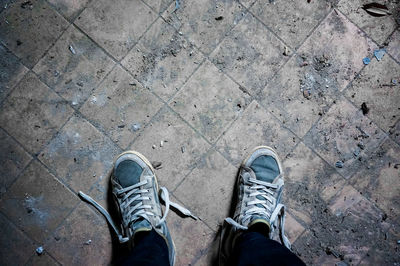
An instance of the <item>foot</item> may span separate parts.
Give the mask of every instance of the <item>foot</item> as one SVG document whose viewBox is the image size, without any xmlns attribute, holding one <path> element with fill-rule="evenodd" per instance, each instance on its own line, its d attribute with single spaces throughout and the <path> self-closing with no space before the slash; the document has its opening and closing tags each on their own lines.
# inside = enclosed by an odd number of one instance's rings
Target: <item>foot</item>
<svg viewBox="0 0 400 266">
<path fill-rule="evenodd" d="M 183 215 L 198 219 L 190 213 L 190 211 L 175 203 L 170 201 L 168 192 L 166 188 L 162 187 L 160 195 L 166 206 L 164 214 L 160 205 L 158 193 L 158 184 L 154 169 L 149 161 L 140 153 L 133 151 L 127 151 L 118 156 L 116 161 L 111 179 L 112 192 L 121 218 L 122 223 L 121 227 L 123 231 L 120 232 L 117 226 L 107 211 L 89 196 L 80 191 L 79 196 L 84 200 L 93 205 L 96 209 L 102 213 L 117 235 L 121 243 L 128 242 L 134 243 L 135 235 L 140 232 L 144 232 L 154 230 L 164 238 L 168 247 L 170 265 L 174 265 L 175 259 L 175 248 L 165 220 L 171 205 L 173 207 Z"/>
<path fill-rule="evenodd" d="M 237 184 L 238 195 L 237 196 L 237 203 L 233 218 L 228 218 L 224 220 L 229 224 L 223 232 L 220 250 L 220 263 L 227 259 L 234 245 L 235 239 L 243 232 L 247 230 L 251 227 L 270 238 L 274 233 L 275 229 L 279 228 L 281 241 L 286 247 L 290 248 L 290 242 L 284 234 L 284 206 L 280 202 L 284 184 L 282 169 L 277 153 L 271 148 L 264 146 L 256 148 L 250 156 L 243 161 L 239 173 Z"/>
<path fill-rule="evenodd" d="M 115 163 L 113 174 L 111 178 L 112 193 L 119 210 L 122 222 L 123 234 L 126 239 L 133 240 L 136 234 L 140 232 L 150 231 L 153 229 L 164 238 L 167 244 L 169 252 L 170 264 L 174 265 L 175 253 L 174 245 L 165 221 L 160 203 L 158 195 L 159 189 L 155 172 L 150 162 L 140 153 L 133 151 L 129 151 L 121 154 L 117 159 Z"/>
</svg>

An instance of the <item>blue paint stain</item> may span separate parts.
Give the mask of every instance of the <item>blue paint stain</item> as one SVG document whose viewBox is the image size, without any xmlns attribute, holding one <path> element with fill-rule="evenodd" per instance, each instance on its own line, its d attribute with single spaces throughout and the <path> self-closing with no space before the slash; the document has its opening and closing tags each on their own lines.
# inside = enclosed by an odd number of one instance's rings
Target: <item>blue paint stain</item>
<svg viewBox="0 0 400 266">
<path fill-rule="evenodd" d="M 366 65 L 367 65 L 371 62 L 370 58 L 366 57 L 363 59 L 363 63 Z"/>
</svg>

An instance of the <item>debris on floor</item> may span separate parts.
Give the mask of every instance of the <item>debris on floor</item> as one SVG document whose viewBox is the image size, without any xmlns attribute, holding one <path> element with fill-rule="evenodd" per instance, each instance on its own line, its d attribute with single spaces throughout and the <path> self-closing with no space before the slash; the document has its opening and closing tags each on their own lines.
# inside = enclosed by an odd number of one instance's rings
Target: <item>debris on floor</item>
<svg viewBox="0 0 400 266">
<path fill-rule="evenodd" d="M 90 245 L 92 242 L 92 240 L 90 239 L 83 244 L 85 245 Z"/>
<path fill-rule="evenodd" d="M 36 248 L 36 251 L 37 255 L 42 255 L 44 251 L 44 248 L 42 246 L 38 246 L 40 247 Z"/>
<path fill-rule="evenodd" d="M 386 49 L 379 49 L 374 51 L 374 55 L 378 61 L 382 61 L 381 60 L 385 54 L 386 53 Z"/>
<path fill-rule="evenodd" d="M 162 167 L 162 162 L 156 161 L 152 161 L 151 163 L 154 169 L 157 170 L 161 169 Z"/>
<path fill-rule="evenodd" d="M 76 52 L 73 46 L 71 44 L 69 47 L 70 52 L 74 55 L 76 54 Z"/>
<path fill-rule="evenodd" d="M 361 105 L 361 108 L 363 115 L 367 115 L 370 109 L 364 101 Z"/>
<path fill-rule="evenodd" d="M 371 62 L 371 59 L 368 57 L 364 57 L 366 58 L 363 58 L 363 62 L 366 66 L 367 65 Z"/>
<path fill-rule="evenodd" d="M 362 8 L 369 14 L 372 16 L 379 17 L 384 16 L 391 15 L 391 14 L 386 6 L 382 4 L 376 3 L 371 3 L 367 4 L 364 4 Z"/>
<path fill-rule="evenodd" d="M 344 164 L 343 161 L 337 161 L 335 164 L 336 167 L 339 168 L 343 168 Z"/>
</svg>

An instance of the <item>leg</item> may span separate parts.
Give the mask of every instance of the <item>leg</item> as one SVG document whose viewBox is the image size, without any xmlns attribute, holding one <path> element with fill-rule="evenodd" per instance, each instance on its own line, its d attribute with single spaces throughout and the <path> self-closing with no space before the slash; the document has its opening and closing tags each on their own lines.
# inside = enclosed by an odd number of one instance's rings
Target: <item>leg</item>
<svg viewBox="0 0 400 266">
<path fill-rule="evenodd" d="M 126 265 L 151 266 L 165 266 L 169 265 L 169 260 L 168 247 L 164 239 L 154 230 L 148 232 L 142 232 L 138 233 L 135 237 L 135 244 L 130 255 L 122 261 L 121 265 L 128 266 Z"/>
<path fill-rule="evenodd" d="M 250 156 L 244 160 L 241 166 L 237 182 L 237 199 L 235 211 L 233 218 L 228 218 L 224 220 L 228 223 L 222 233 L 219 256 L 220 264 L 225 265 L 303 265 L 305 264 L 290 251 L 290 243 L 284 232 L 285 206 L 280 202 L 284 185 L 284 180 L 281 163 L 275 151 L 271 148 L 264 146 L 256 148 Z M 282 244 L 270 239 L 274 234 L 275 230 L 279 230 L 279 234 Z"/>
<path fill-rule="evenodd" d="M 248 231 L 239 236 L 233 250 L 233 256 L 229 265 L 272 265 L 278 265 L 282 266 L 287 265 L 293 266 L 298 265 L 305 265 L 300 259 L 287 248 L 276 241 L 272 240 L 257 232 Z"/>
</svg>

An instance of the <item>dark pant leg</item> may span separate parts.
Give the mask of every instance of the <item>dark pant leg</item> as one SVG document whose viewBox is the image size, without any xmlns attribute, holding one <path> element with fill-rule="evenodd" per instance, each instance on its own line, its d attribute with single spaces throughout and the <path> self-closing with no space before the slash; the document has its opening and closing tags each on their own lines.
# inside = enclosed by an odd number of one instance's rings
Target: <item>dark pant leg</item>
<svg viewBox="0 0 400 266">
<path fill-rule="evenodd" d="M 255 265 L 259 266 L 264 265 L 305 265 L 297 256 L 284 246 L 279 243 L 279 242 L 269 239 L 262 234 L 261 233 L 248 231 L 242 234 L 238 239 L 235 245 L 233 252 L 233 256 L 229 265 Z"/>
<path fill-rule="evenodd" d="M 130 255 L 121 262 L 120 265 L 151 266 L 154 265 L 161 266 L 165 265 L 165 266 L 169 265 L 169 261 L 168 248 L 166 243 L 163 237 L 161 236 L 153 229 L 152 231 L 148 232 L 140 232 L 135 240 L 135 244 Z"/>
</svg>

